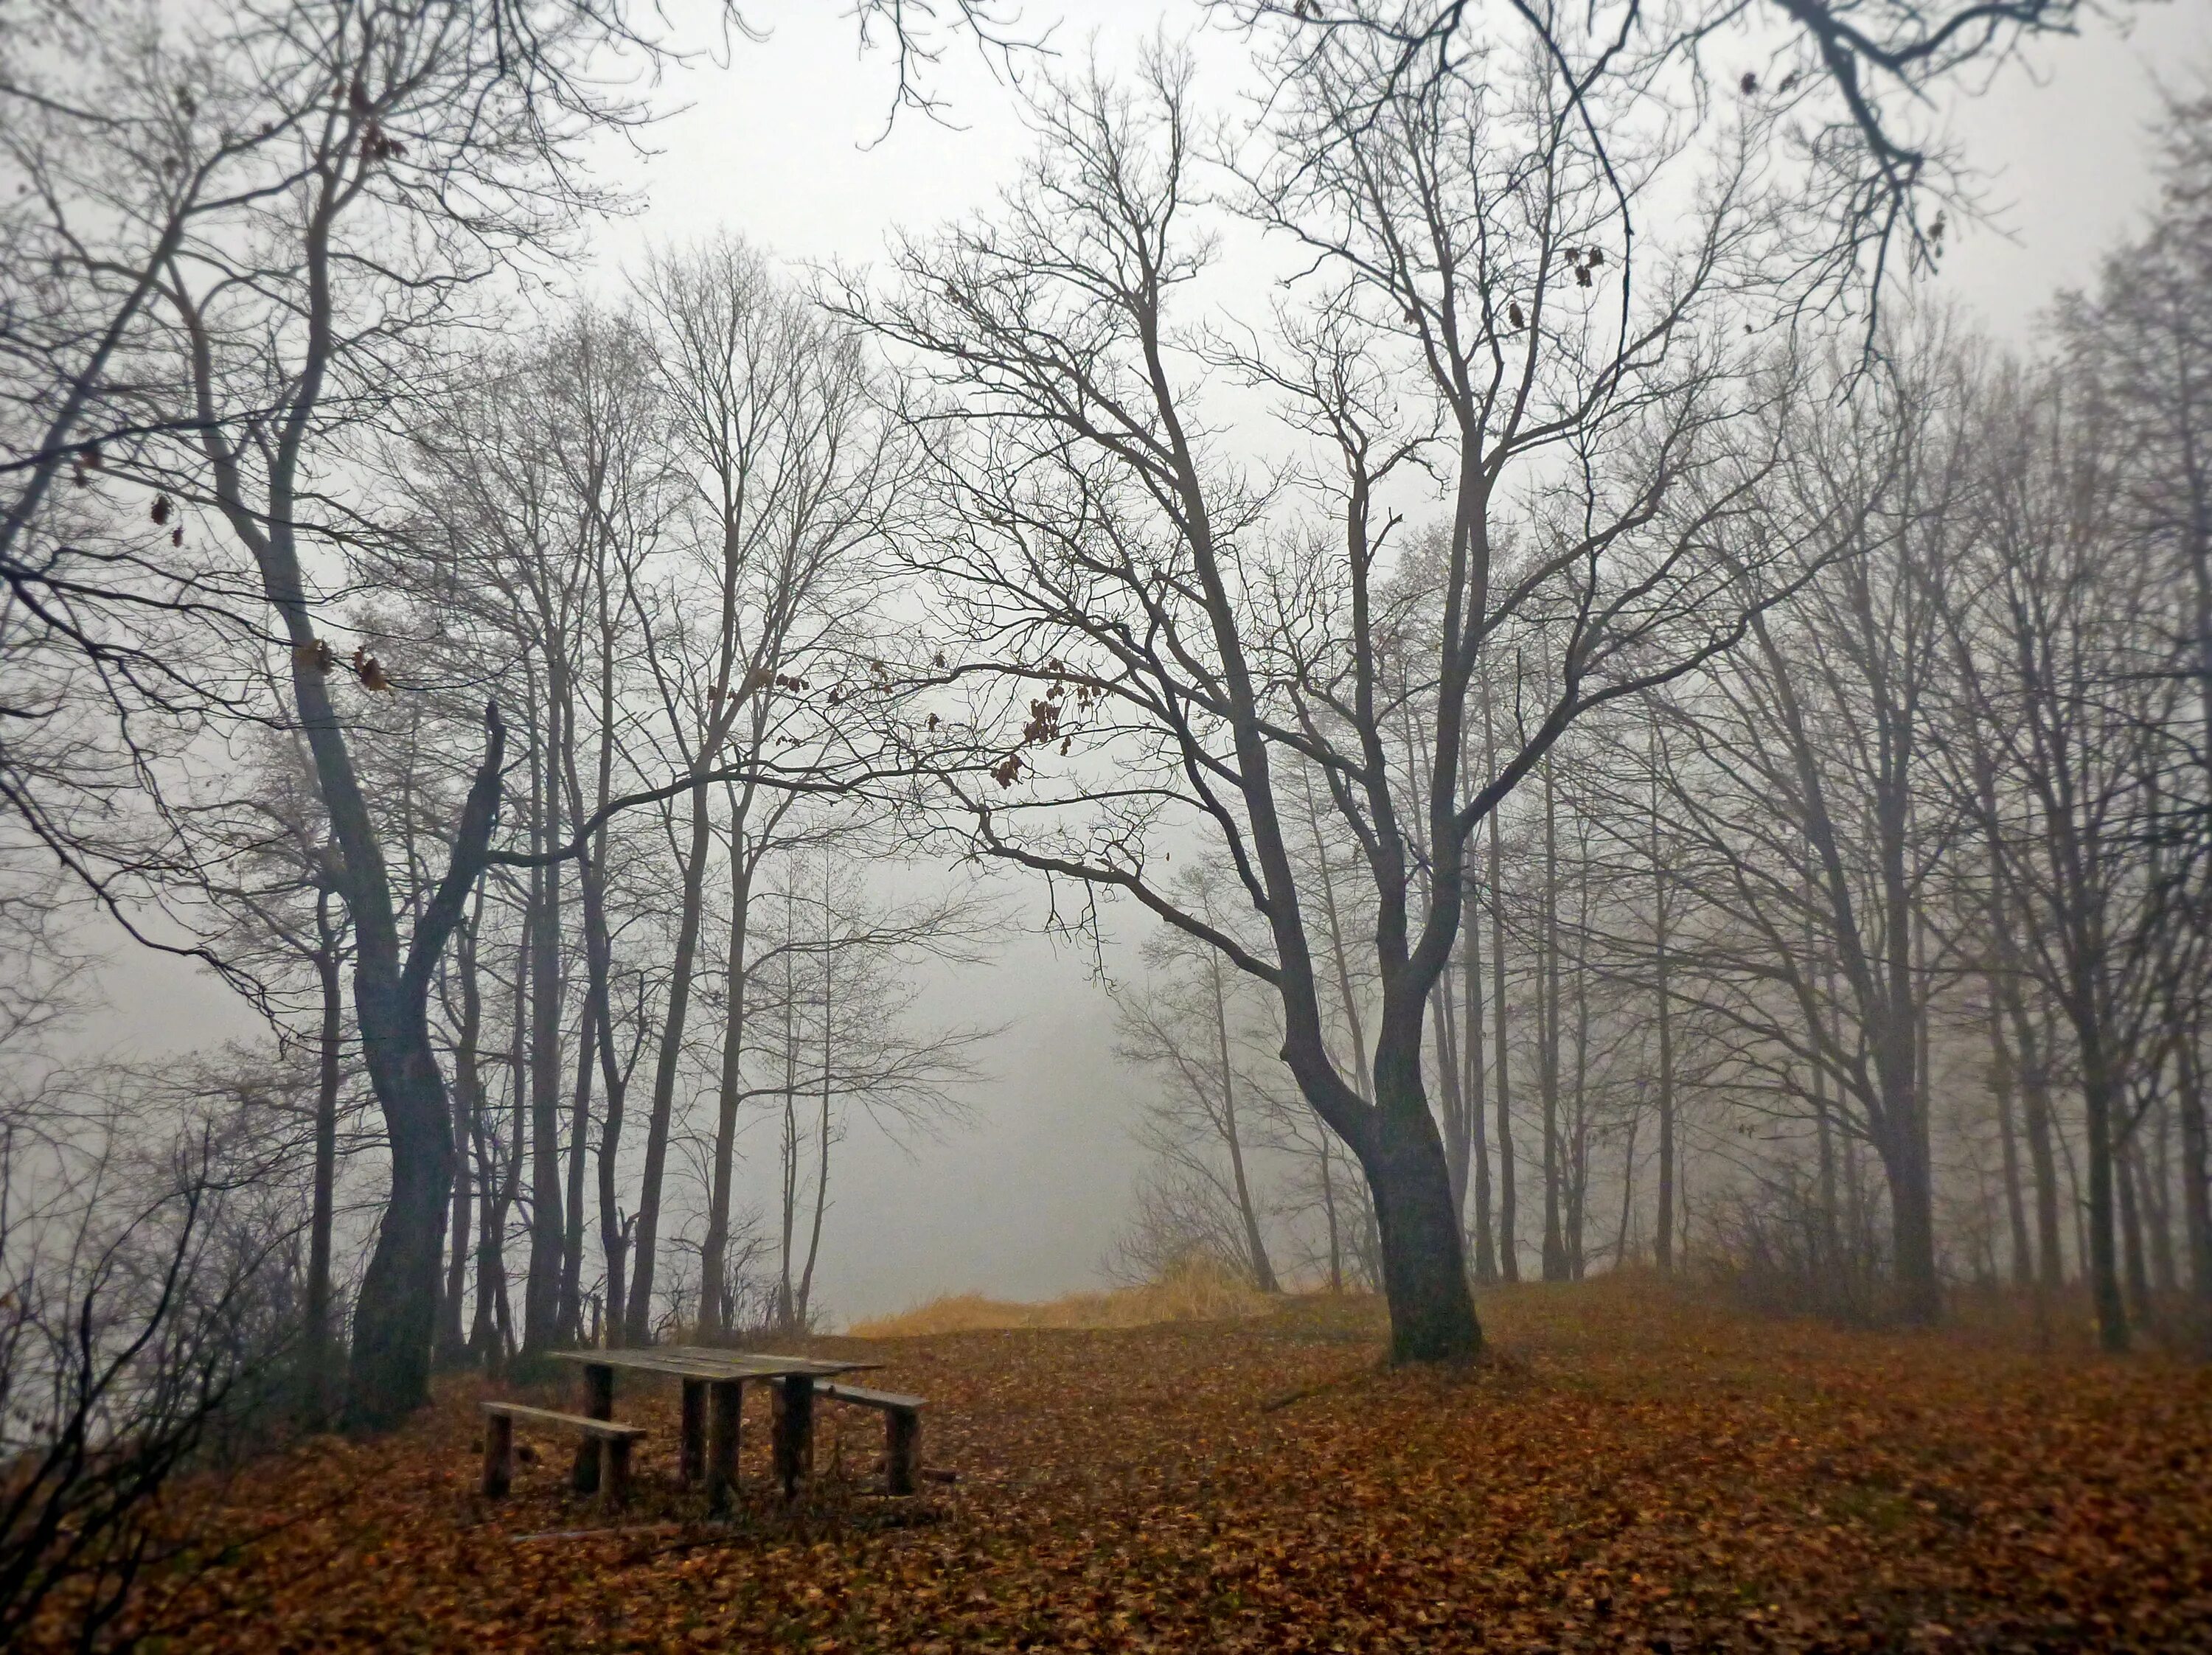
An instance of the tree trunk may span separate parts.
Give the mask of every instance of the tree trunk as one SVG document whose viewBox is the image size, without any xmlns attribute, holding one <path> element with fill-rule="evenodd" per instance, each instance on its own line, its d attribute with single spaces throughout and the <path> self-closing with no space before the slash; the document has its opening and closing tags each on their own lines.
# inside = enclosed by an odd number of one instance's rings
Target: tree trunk
<svg viewBox="0 0 2212 1655">
<path fill-rule="evenodd" d="M 1989 1083 L 1998 1121 L 2004 1202 L 2011 1255 L 2011 1274 L 2014 1288 L 2027 1288 L 2035 1280 L 2035 1267 L 2023 1193 L 2016 1124 L 2017 1072 L 2009 1042 L 2006 1035 L 1998 985 L 1993 974 L 1985 979 L 1989 1003 L 1989 1034 L 1991 1050 Z"/>
<path fill-rule="evenodd" d="M 562 1015 L 565 1003 L 560 913 L 560 864 L 532 870 L 533 908 L 530 1084 L 532 1191 L 530 1246 L 526 1285 L 523 1345 L 527 1353 L 542 1351 L 559 1341 L 560 1288 L 566 1227 L 563 1219 L 563 1175 L 560 1139 Z M 532 836 L 543 849 L 560 843 L 559 790 L 554 782 L 549 733 L 545 779 L 538 791 L 544 815 Z"/>
<path fill-rule="evenodd" d="M 331 1420 L 337 1391 L 331 1274 L 337 1120 L 339 1097 L 343 1017 L 337 926 L 331 912 L 331 892 L 319 887 L 315 906 L 318 945 L 314 958 L 322 1001 L 317 1100 L 314 1120 L 314 1157 L 308 1270 L 305 1290 L 304 1346 L 307 1414 L 313 1427 L 320 1428 Z"/>
<path fill-rule="evenodd" d="M 1671 959 L 1667 870 L 1660 834 L 1660 821 L 1655 779 L 1651 810 L 1651 850 L 1654 889 L 1654 968 L 1658 1068 L 1658 1154 L 1655 1262 L 1661 1273 L 1671 1273 L 1674 1264 L 1674 1218 L 1676 1149 L 1675 1088 L 1671 997 Z"/>
<path fill-rule="evenodd" d="M 2153 1323 L 2150 1282 L 2148 1272 L 2140 1190 L 2139 1158 L 2131 1139 L 2123 1143 L 2115 1154 L 2115 1170 L 2124 1290 L 2130 1312 L 2136 1325 L 2148 1326 Z"/>
<path fill-rule="evenodd" d="M 579 1032 L 576 1075 L 570 1103 L 558 1296 L 556 1339 L 570 1348 L 581 1342 L 581 1282 L 586 1152 L 589 1133 L 596 1040 L 597 1003 L 586 993 Z"/>
<path fill-rule="evenodd" d="M 1480 1355 L 1483 1341 L 1473 1304 L 1441 1139 L 1421 1088 L 1419 1069 L 1419 1029 L 1417 1012 L 1404 1032 L 1386 1031 L 1378 1044 L 1375 1075 L 1376 1097 L 1371 1131 L 1360 1156 L 1374 1197 L 1383 1284 L 1393 1329 L 1390 1357 L 1395 1363 L 1471 1361 Z"/>
<path fill-rule="evenodd" d="M 675 1086 L 680 1063 L 703 902 L 703 881 L 710 835 L 707 789 L 692 789 L 689 853 L 684 864 L 681 911 L 672 970 L 667 1009 L 659 1052 L 634 1245 L 634 1262 L 626 1307 L 625 1340 L 634 1347 L 650 1343 L 659 1225 L 667 1149 L 672 1128 Z"/>
<path fill-rule="evenodd" d="M 435 1350 L 439 1361 L 458 1367 L 469 1358 L 469 1341 L 464 1328 L 461 1311 L 471 1261 L 471 1151 L 481 1137 L 483 1101 L 477 1051 L 482 1025 L 482 997 L 477 957 L 483 900 L 481 885 L 474 895 L 470 918 L 457 936 L 456 963 L 462 994 L 461 1018 L 454 1049 L 456 1071 L 453 1100 L 453 1149 L 455 1173 L 451 1193 L 451 1234 Z"/>
<path fill-rule="evenodd" d="M 2181 1127 L 2184 1221 L 2190 1268 L 2190 1286 L 2194 1310 L 2194 1338 L 2199 1356 L 2212 1361 L 2212 1132 L 2208 1131 L 2203 1070 L 2194 1030 L 2185 1032 L 2179 1054 L 2177 1105 Z"/>
<path fill-rule="evenodd" d="M 1545 839 L 1542 906 L 1542 960 L 1540 970 L 1538 1024 L 1540 1090 L 1542 1118 L 1542 1168 L 1544 1178 L 1544 1226 L 1541 1256 L 1542 1279 L 1547 1282 L 1565 1281 L 1568 1273 L 1561 1223 L 1562 1165 L 1559 1114 L 1560 1092 L 1560 970 L 1558 906 L 1557 799 L 1552 759 L 1547 753 L 1542 763 Z"/>
<path fill-rule="evenodd" d="M 1233 1187 L 1247 1249 L 1248 1264 L 1257 1288 L 1271 1295 L 1280 1291 L 1264 1241 L 1252 1192 L 1248 1180 L 1236 1114 L 1235 1076 L 1230 1044 L 1221 961 L 1214 955 L 1209 961 L 1223 1104 L 1223 1131 L 1231 1160 Z"/>
<path fill-rule="evenodd" d="M 2114 1121 L 2118 1089 L 2110 1077 L 2101 1034 L 2091 1016 L 2084 1019 L 2081 1052 L 2087 1135 L 2087 1181 L 2086 1218 L 2087 1228 L 2087 1265 L 2102 1349 L 2113 1354 L 2125 1353 L 2130 1343 L 2130 1324 L 2121 1290 L 2116 1240 Z"/>
<path fill-rule="evenodd" d="M 702 1249 L 702 1303 L 699 1321 L 702 1339 L 710 1342 L 725 1331 L 723 1302 L 732 1195 L 735 1138 L 742 1088 L 742 1064 L 746 982 L 744 961 L 747 941 L 751 867 L 746 858 L 742 800 L 734 800 L 731 839 L 732 912 L 727 943 L 726 995 L 715 1132 L 712 1154 L 708 1223 Z"/>
<path fill-rule="evenodd" d="M 1476 1282 L 1486 1285 L 1498 1281 L 1498 1274 L 1492 1227 L 1492 1189 L 1488 1137 L 1483 995 L 1479 928 L 1470 924 L 1463 932 L 1462 954 L 1465 967 L 1462 1052 L 1464 1077 L 1462 1089 L 1473 1152 L 1473 1167 L 1474 1270 Z"/>
</svg>

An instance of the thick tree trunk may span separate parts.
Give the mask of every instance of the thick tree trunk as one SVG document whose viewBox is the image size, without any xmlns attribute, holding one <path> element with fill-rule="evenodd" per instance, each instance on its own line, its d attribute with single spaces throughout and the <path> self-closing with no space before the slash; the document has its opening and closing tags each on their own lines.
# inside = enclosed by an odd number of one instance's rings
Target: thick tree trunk
<svg viewBox="0 0 2212 1655">
<path fill-rule="evenodd" d="M 2189 1264 L 2189 1284 L 2193 1310 L 2193 1337 L 2199 1357 L 2212 1361 L 2212 1129 L 2209 1131 L 2203 1066 L 2198 1058 L 2194 1030 L 2183 1040 L 2179 1060 L 2177 1106 L 2181 1128 L 2184 1224 Z"/>
<path fill-rule="evenodd" d="M 487 745 L 457 827 L 449 869 L 416 923 L 405 962 L 396 973 L 362 964 L 368 950 L 356 947 L 356 1016 L 374 1088 L 384 1106 L 392 1166 L 391 1192 L 356 1302 L 349 1375 L 348 1420 L 368 1428 L 393 1424 L 428 1400 L 441 1247 L 452 1170 L 449 1105 L 428 1030 L 428 1000 L 433 971 L 483 865 L 499 800 L 505 733 L 495 707 L 487 707 Z M 361 937 L 360 908 L 349 902 Z"/>
<path fill-rule="evenodd" d="M 1413 1023 L 1413 1050 L 1386 1034 L 1378 1047 L 1376 1076 L 1376 1099 L 1371 1132 L 1359 1155 L 1374 1198 L 1383 1282 L 1392 1325 L 1391 1360 L 1395 1363 L 1468 1361 L 1481 1355 L 1483 1340 L 1473 1303 L 1441 1139 L 1420 1085 L 1418 1053 L 1419 1025 Z"/>
<path fill-rule="evenodd" d="M 1907 1321 L 1925 1325 L 1941 1319 L 1941 1285 L 1936 1265 L 1932 1188 L 1923 1147 L 1907 1132 L 1881 1146 L 1892 1200 L 1893 1240 L 1900 1312 Z"/>
<path fill-rule="evenodd" d="M 2114 1158 L 2124 1291 L 2130 1312 L 2136 1325 L 2148 1326 L 2153 1324 L 2151 1285 L 2148 1270 L 2141 1191 L 2140 1158 L 2131 1140 L 2122 1143 Z"/>
<path fill-rule="evenodd" d="M 2125 1353 L 2130 1343 L 2130 1323 L 2121 1289 L 2116 1234 L 2115 1118 L 2118 1088 L 2112 1082 L 2101 1035 L 2091 1019 L 2083 1029 L 2081 1055 L 2087 1133 L 2087 1183 L 2086 1203 L 2087 1267 L 2102 1349 L 2113 1354 Z"/>
</svg>

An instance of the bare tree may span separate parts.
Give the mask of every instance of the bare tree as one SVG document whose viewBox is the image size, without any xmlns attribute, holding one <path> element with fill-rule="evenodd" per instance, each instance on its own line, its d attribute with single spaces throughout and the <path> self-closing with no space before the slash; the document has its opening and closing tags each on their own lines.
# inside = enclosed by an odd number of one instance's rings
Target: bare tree
<svg viewBox="0 0 2212 1655">
<path fill-rule="evenodd" d="M 840 300 L 915 366 L 914 426 L 930 443 L 953 531 L 917 538 L 915 553 L 961 636 L 957 712 L 917 741 L 973 851 L 1133 898 L 1273 990 L 1282 1004 L 1286 1058 L 1307 1098 L 1359 1161 L 1374 1196 L 1398 1360 L 1463 1359 L 1480 1349 L 1448 1167 L 1420 1076 L 1427 1005 L 1460 933 L 1468 840 L 1579 716 L 1732 646 L 1753 607 L 1742 555 L 1714 556 L 1765 458 L 1731 451 L 1724 412 L 1749 390 L 1713 326 L 1731 307 L 1760 215 L 1740 165 L 1747 134 L 1725 142 L 1707 203 L 1675 243 L 1622 244 L 1621 200 L 1555 65 L 1499 53 L 1416 87 L 1377 94 L 1388 64 L 1334 58 L 1287 85 L 1255 207 L 1332 272 L 1276 330 L 1281 346 L 1220 347 L 1179 330 L 1177 301 L 1206 264 L 1186 70 L 1156 58 L 1135 93 L 1092 77 L 1052 88 L 1036 108 L 1046 149 L 993 221 L 901 247 L 894 292 Z M 1307 927 L 1319 897 L 1290 851 L 1294 773 L 1310 764 L 1361 855 L 1362 892 L 1377 905 L 1363 953 L 1380 986 L 1369 1100 L 1331 1052 L 1324 1031 L 1327 979 Z M 1385 751 L 1398 720 L 1381 664 L 1378 590 L 1393 524 L 1381 492 L 1432 452 L 1449 527 L 1437 651 L 1419 666 L 1426 746 L 1405 778 Z M 1196 386 L 1209 360 L 1279 393 L 1314 458 L 1320 510 L 1302 522 L 1233 458 Z M 1561 640 L 1521 741 L 1480 781 L 1459 767 L 1477 665 L 1541 615 Z M 1154 869 L 1166 834 L 1200 834 L 1236 875 L 1268 939 L 1257 952 L 1178 901 Z M 1634 172 L 1650 188 L 1687 152 L 1660 142 Z M 1420 392 L 1406 409 L 1382 389 L 1401 371 Z M 1408 863 L 1415 822 L 1430 863 L 1423 882 Z"/>
</svg>

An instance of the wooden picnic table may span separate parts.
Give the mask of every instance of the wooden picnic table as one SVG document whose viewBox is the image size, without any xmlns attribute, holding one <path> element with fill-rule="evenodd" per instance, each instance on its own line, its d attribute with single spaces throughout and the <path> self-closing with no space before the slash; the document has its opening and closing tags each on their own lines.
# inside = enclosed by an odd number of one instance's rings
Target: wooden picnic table
<svg viewBox="0 0 2212 1655">
<path fill-rule="evenodd" d="M 586 1416 L 602 1421 L 613 1419 L 614 1376 L 618 1370 L 675 1377 L 683 1382 L 679 1472 L 685 1482 L 705 1480 L 712 1507 L 725 1507 L 736 1485 L 743 1391 L 747 1381 L 771 1382 L 777 1386 L 773 1440 L 775 1473 L 788 1498 L 811 1471 L 815 1380 L 883 1365 L 876 1362 L 801 1357 L 698 1346 L 672 1346 L 629 1350 L 584 1350 L 553 1353 L 583 1369 Z M 586 1468 L 588 1441 L 580 1449 L 574 1485 L 582 1492 L 597 1485 L 596 1454 Z"/>
</svg>

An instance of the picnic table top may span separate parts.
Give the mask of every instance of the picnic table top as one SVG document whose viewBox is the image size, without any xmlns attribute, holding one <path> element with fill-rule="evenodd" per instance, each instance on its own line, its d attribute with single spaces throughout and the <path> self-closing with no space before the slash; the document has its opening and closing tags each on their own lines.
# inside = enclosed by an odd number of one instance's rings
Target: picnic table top
<svg viewBox="0 0 2212 1655">
<path fill-rule="evenodd" d="M 583 1366 L 620 1369 L 709 1380 L 774 1379 L 800 1375 L 820 1377 L 881 1367 L 883 1363 L 864 1361 L 812 1358 L 697 1346 L 672 1346 L 631 1349 L 590 1349 L 550 1353 L 559 1359 Z"/>
</svg>

